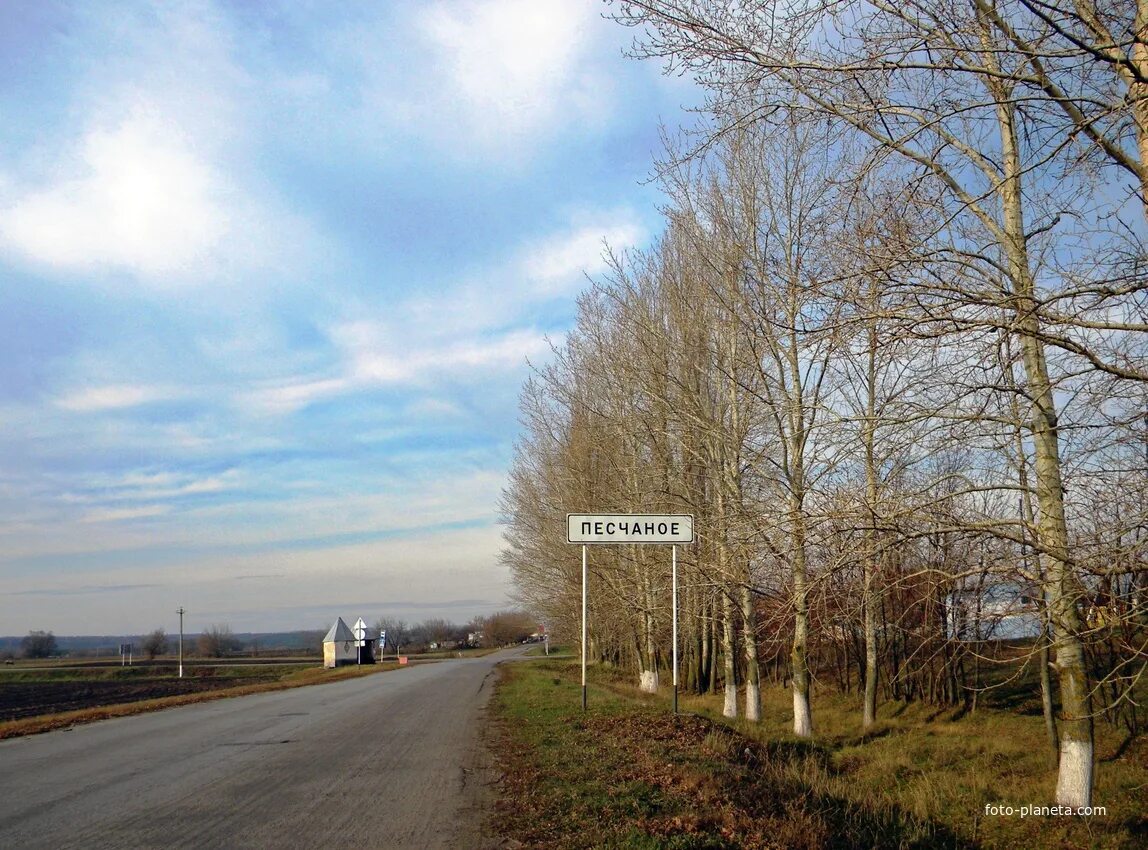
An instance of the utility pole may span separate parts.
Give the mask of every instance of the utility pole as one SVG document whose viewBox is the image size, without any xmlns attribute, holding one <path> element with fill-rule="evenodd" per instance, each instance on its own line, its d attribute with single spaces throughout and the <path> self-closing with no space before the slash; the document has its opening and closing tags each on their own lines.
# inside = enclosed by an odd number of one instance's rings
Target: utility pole
<svg viewBox="0 0 1148 850">
<path fill-rule="evenodd" d="M 183 678 L 183 616 L 186 610 L 181 606 L 177 611 L 180 618 L 179 654 L 179 678 Z"/>
</svg>

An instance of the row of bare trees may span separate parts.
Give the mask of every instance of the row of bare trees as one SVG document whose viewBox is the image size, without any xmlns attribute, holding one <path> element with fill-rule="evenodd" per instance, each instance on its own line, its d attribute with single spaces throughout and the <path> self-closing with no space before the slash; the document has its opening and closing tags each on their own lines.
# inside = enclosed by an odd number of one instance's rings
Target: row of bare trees
<svg viewBox="0 0 1148 850">
<path fill-rule="evenodd" d="M 530 637 L 538 627 L 535 619 L 522 611 L 506 610 L 486 616 L 475 617 L 466 624 L 461 626 L 441 618 L 431 618 L 412 625 L 401 619 L 390 617 L 382 617 L 375 622 L 376 630 L 385 634 L 386 645 L 383 651 L 399 654 L 404 650 L 424 650 L 433 646 L 454 648 L 461 646 L 497 647 L 520 642 Z"/>
<path fill-rule="evenodd" d="M 1148 152 L 1148 0 L 1131 8 L 1082 0 L 926 0 L 801 3 L 652 0 L 617 4 L 616 18 L 639 29 L 635 52 L 696 75 L 711 95 L 697 132 L 668 146 L 659 170 L 669 203 L 662 239 L 646 251 L 612 257 L 612 270 L 580 299 L 577 325 L 522 395 L 524 433 L 503 502 L 508 522 L 506 558 L 524 599 L 556 626 L 575 623 L 580 599 L 578 554 L 563 542 L 566 512 L 693 512 L 699 541 L 683 554 L 684 681 L 699 692 L 725 688 L 725 714 L 759 718 L 761 677 L 780 677 L 792 687 L 794 733 L 813 735 L 813 677 L 859 691 L 862 725 L 874 724 L 881 698 L 973 701 L 985 684 L 985 640 L 1010 637 L 1017 674 L 1036 665 L 1050 743 L 1058 763 L 1057 802 L 1077 807 L 1090 805 L 1097 713 L 1137 733 L 1145 720 L 1135 694 L 1148 660 L 1148 277 L 1144 154 Z M 668 577 L 663 554 L 647 546 L 596 551 L 592 566 L 590 650 L 599 660 L 632 666 L 642 687 L 655 690 L 668 653 Z"/>
</svg>

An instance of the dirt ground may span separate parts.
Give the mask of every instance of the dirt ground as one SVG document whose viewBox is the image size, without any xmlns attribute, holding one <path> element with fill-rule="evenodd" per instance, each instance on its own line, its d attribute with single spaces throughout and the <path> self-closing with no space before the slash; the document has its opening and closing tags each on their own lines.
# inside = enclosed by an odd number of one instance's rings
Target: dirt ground
<svg viewBox="0 0 1148 850">
<path fill-rule="evenodd" d="M 181 679 L 170 677 L 134 677 L 130 679 L 84 679 L 57 681 L 0 682 L 0 722 L 60 712 L 124 703 L 136 702 L 156 698 L 229 688 L 266 681 L 266 676 L 194 676 Z"/>
</svg>

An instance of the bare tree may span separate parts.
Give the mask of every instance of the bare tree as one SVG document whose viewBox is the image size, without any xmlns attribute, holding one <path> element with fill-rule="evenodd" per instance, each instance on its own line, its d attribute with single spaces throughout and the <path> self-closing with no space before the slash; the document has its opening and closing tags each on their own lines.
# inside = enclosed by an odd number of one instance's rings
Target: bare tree
<svg viewBox="0 0 1148 850">
<path fill-rule="evenodd" d="M 229 625 L 223 624 L 212 624 L 199 637 L 197 643 L 199 654 L 203 656 L 215 658 L 223 658 L 238 651 L 241 645 L 239 641 L 234 635 Z"/>
<path fill-rule="evenodd" d="M 381 635 L 385 635 L 385 645 L 380 647 L 380 652 L 385 652 L 387 645 L 391 646 L 396 655 L 401 654 L 401 648 L 408 643 L 410 636 L 410 629 L 405 620 L 389 617 L 382 617 L 376 621 L 375 628 Z"/>
<path fill-rule="evenodd" d="M 485 618 L 484 631 L 488 646 L 501 646 L 520 643 L 528 639 L 537 627 L 535 620 L 529 614 L 519 611 L 500 611 Z"/>
<path fill-rule="evenodd" d="M 24 658 L 48 658 L 57 653 L 58 649 L 57 641 L 52 631 L 30 631 L 21 641 L 21 650 Z"/>
<path fill-rule="evenodd" d="M 146 656 L 149 660 L 153 660 L 158 656 L 164 654 L 168 651 L 168 640 L 164 628 L 158 628 L 143 638 L 142 648 Z"/>
</svg>

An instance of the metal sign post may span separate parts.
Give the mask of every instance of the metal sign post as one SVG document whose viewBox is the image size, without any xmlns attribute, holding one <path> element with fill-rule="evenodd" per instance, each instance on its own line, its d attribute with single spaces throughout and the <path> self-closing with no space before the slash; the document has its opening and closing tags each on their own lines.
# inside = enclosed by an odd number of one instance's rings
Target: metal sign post
<svg viewBox="0 0 1148 850">
<path fill-rule="evenodd" d="M 356 651 L 356 663 L 361 665 L 363 650 L 366 645 L 367 625 L 361 616 L 355 624 L 354 631 Z"/>
<path fill-rule="evenodd" d="M 582 544 L 582 604 L 581 657 L 582 708 L 587 709 L 587 546 L 615 544 L 672 544 L 672 570 L 673 712 L 678 714 L 678 654 L 677 543 L 693 543 L 693 515 L 615 514 L 567 514 L 567 542 Z"/>
<path fill-rule="evenodd" d="M 677 544 L 672 544 L 672 625 L 673 707 L 673 714 L 678 715 L 678 671 L 679 667 L 678 656 L 678 601 Z"/>
<path fill-rule="evenodd" d="M 581 696 L 582 710 L 586 712 L 587 706 L 587 583 L 587 545 L 582 545 L 582 590 L 581 645 Z"/>
</svg>

